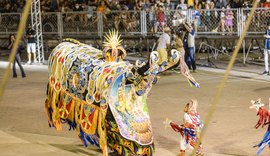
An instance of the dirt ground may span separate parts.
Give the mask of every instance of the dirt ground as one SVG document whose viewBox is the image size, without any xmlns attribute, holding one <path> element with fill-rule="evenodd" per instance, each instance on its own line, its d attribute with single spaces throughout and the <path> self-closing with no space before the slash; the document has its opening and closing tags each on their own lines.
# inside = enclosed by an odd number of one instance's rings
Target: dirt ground
<svg viewBox="0 0 270 156">
<path fill-rule="evenodd" d="M 27 71 L 27 78 L 10 78 L 9 82 L 4 95 L 4 99 L 0 104 L 0 156 L 46 156 L 50 155 L 61 156 L 67 156 L 86 155 L 90 156 L 101 155 L 100 150 L 93 147 L 88 148 L 84 148 L 81 142 L 77 137 L 76 132 L 68 131 L 67 126 L 62 132 L 58 132 L 53 128 L 48 127 L 44 105 L 46 86 L 48 75 L 47 70 L 43 70 L 34 71 Z M 266 105 L 270 96 L 270 81 L 266 81 L 243 78 L 233 76 L 229 78 L 228 82 L 220 99 L 216 110 L 208 128 L 203 143 L 205 154 L 207 156 L 224 156 L 228 155 L 239 156 L 249 156 L 256 155 L 257 148 L 252 147 L 262 139 L 267 127 L 256 129 L 254 127 L 258 120 L 255 110 L 250 110 L 249 107 L 251 105 L 250 100 L 254 100 L 261 97 Z M 151 93 L 148 100 L 148 105 L 153 128 L 156 151 L 156 156 L 171 156 L 179 154 L 179 135 L 170 129 L 165 129 L 163 122 L 168 118 L 178 123 L 182 122 L 184 105 L 192 98 L 198 99 L 199 105 L 198 109 L 202 119 L 205 119 L 210 105 L 217 90 L 217 87 L 222 78 L 222 74 L 201 71 L 193 74 L 197 81 L 201 84 L 201 88 L 191 88 L 185 78 L 179 74 L 175 74 L 168 76 L 163 76 L 159 79 L 157 84 L 153 86 Z M 3 79 L 3 69 L 0 69 L 0 79 Z M 269 155 L 269 149 L 265 149 L 263 155 Z"/>
</svg>

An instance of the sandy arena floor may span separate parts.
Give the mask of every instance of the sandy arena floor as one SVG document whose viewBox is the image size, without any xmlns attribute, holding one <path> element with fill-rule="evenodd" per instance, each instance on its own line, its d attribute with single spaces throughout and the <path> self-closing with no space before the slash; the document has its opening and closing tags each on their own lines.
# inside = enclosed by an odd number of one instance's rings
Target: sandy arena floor
<svg viewBox="0 0 270 156">
<path fill-rule="evenodd" d="M 47 156 L 51 155 L 60 156 L 92 156 L 101 155 L 100 150 L 93 147 L 86 149 L 78 138 L 76 132 L 68 131 L 67 127 L 62 132 L 58 132 L 54 129 L 48 127 L 46 114 L 44 109 L 44 105 L 46 86 L 48 75 L 46 70 L 31 71 L 27 71 L 27 76 L 24 80 L 20 77 L 15 79 L 11 77 L 4 95 L 4 99 L 0 104 L 0 156 Z M 270 93 L 270 81 L 258 80 L 231 76 L 228 81 L 221 97 L 215 113 L 203 141 L 206 156 L 225 156 L 229 155 L 238 156 L 247 156 L 255 155 L 257 148 L 251 147 L 261 140 L 266 130 L 266 127 L 256 130 L 254 126 L 258 120 L 255 110 L 249 110 L 250 100 L 254 100 L 261 97 L 266 104 Z M 201 89 L 191 88 L 185 78 L 179 74 L 175 74 L 168 76 L 162 76 L 159 80 L 157 84 L 153 86 L 148 102 L 154 134 L 157 156 L 174 156 L 179 154 L 179 135 L 171 130 L 164 128 L 163 121 L 168 118 L 180 124 L 183 116 L 183 106 L 192 98 L 197 98 L 199 102 L 199 112 L 204 120 L 218 85 L 222 78 L 222 74 L 200 71 L 197 73 L 193 74 L 196 79 L 201 85 Z M 0 79 L 3 79 L 3 69 L 0 69 Z M 264 155 L 266 156 L 269 150 L 265 148 Z"/>
</svg>

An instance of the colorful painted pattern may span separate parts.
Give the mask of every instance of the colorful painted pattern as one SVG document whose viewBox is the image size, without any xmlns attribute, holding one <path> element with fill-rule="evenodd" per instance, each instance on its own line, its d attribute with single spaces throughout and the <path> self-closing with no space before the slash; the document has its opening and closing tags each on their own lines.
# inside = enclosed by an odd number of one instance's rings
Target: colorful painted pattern
<svg viewBox="0 0 270 156">
<path fill-rule="evenodd" d="M 54 127 L 58 130 L 62 130 L 62 124 L 66 123 L 70 125 L 70 130 L 75 129 L 85 146 L 92 144 L 102 148 L 104 156 L 111 151 L 115 152 L 118 155 L 128 156 L 129 155 L 153 155 L 154 149 L 152 130 L 146 99 L 156 75 L 160 68 L 157 64 L 158 60 L 158 53 L 152 52 L 150 57 L 148 69 L 142 74 L 137 73 L 141 66 L 137 65 L 133 65 L 128 62 L 124 62 L 125 52 L 120 43 L 122 43 L 114 32 L 108 35 L 105 44 L 104 52 L 70 38 L 57 46 L 52 52 L 49 58 L 49 73 L 50 75 L 47 90 L 47 97 L 45 105 L 48 115 L 49 126 Z M 179 56 L 175 51 L 173 61 L 175 64 L 179 62 Z M 198 85 L 191 75 L 192 81 Z"/>
</svg>

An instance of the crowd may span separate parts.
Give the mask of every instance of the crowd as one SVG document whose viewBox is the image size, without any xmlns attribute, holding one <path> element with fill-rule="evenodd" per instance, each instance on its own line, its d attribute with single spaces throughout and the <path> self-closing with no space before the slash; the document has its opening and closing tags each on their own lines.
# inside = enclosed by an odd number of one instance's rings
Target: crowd
<svg viewBox="0 0 270 156">
<path fill-rule="evenodd" d="M 82 11 L 89 6 L 97 8 L 101 6 L 103 2 L 109 10 L 119 10 L 123 9 L 130 10 L 151 10 L 152 6 L 162 5 L 166 9 L 176 10 L 179 9 L 207 9 L 208 6 L 211 10 L 215 8 L 220 9 L 228 5 L 232 8 L 240 8 L 245 7 L 243 8 L 251 7 L 251 1 L 245 0 L 40 0 L 42 10 L 46 12 L 50 12 L 73 11 Z M 16 12 L 20 12 L 25 4 L 25 0 L 0 0 L 0 12 L 3 13 Z M 259 7 L 270 8 L 270 0 L 261 0 Z"/>
<path fill-rule="evenodd" d="M 23 8 L 25 4 L 25 0 L 1 0 L 0 3 L 0 13 L 11 13 L 22 12 Z"/>
<path fill-rule="evenodd" d="M 251 7 L 251 1 L 243 0 L 41 0 L 41 8 L 42 12 L 62 12 L 64 24 L 69 25 L 70 23 L 74 25 L 75 21 L 79 21 L 81 26 L 95 25 L 98 21 L 97 13 L 101 13 L 103 17 L 103 22 L 104 26 L 113 27 L 117 29 L 121 28 L 123 30 L 129 32 L 140 30 L 139 26 L 140 24 L 140 15 L 139 11 L 143 10 L 147 11 L 146 17 L 148 29 L 152 32 L 164 31 L 164 27 L 169 25 L 174 27 L 179 25 L 187 19 L 188 9 L 194 10 L 192 14 L 192 23 L 196 32 L 200 28 L 206 31 L 219 31 L 232 33 L 234 30 L 236 15 L 230 8 L 247 8 Z M 21 12 L 24 6 L 25 0 L 2 0 L 0 3 L 0 13 Z M 259 7 L 270 8 L 270 0 L 261 0 L 259 6 Z M 247 13 L 243 19 L 243 24 L 248 15 Z M 210 23 L 214 23 L 211 28 L 207 25 Z M 213 11 L 210 9 L 222 9 L 218 11 Z M 50 19 L 51 17 L 46 16 L 42 19 L 46 18 Z M 176 10 L 173 14 L 170 10 Z M 203 8 L 203 11 L 197 11 Z M 129 12 L 134 10 L 136 12 Z"/>
</svg>

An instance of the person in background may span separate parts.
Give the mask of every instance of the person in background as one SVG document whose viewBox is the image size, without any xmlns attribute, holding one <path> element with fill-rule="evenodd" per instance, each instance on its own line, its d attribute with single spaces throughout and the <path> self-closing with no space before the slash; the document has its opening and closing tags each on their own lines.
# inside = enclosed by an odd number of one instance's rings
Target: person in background
<svg viewBox="0 0 270 156">
<path fill-rule="evenodd" d="M 222 7 L 222 11 L 220 13 L 220 21 L 221 31 L 223 32 L 227 31 L 225 29 L 226 15 L 225 9 L 226 8 Z M 221 34 L 224 35 L 224 33 Z"/>
<path fill-rule="evenodd" d="M 110 10 L 107 6 L 105 2 L 106 1 L 101 1 L 98 7 L 97 8 L 97 12 L 102 14 L 103 18 L 104 18 L 104 22 L 108 23 L 107 22 L 108 18 L 107 19 L 107 14 L 108 14 Z M 98 20 L 97 18 L 93 23 L 97 22 Z"/>
<path fill-rule="evenodd" d="M 264 56 L 265 70 L 262 74 L 263 75 L 267 75 L 267 74 L 269 75 L 268 59 L 270 52 L 270 22 L 268 22 L 267 27 L 266 34 L 264 35 L 265 39 L 266 37 L 265 42 Z"/>
<path fill-rule="evenodd" d="M 265 0 L 267 1 L 263 3 L 263 7 L 266 8 L 268 8 L 269 10 L 270 6 L 270 0 Z"/>
<path fill-rule="evenodd" d="M 153 3 L 150 7 L 150 9 L 148 13 L 149 15 L 149 20 L 151 24 L 151 28 L 150 26 L 151 30 L 151 32 L 156 32 L 155 29 L 156 31 L 155 26 L 156 22 L 157 22 L 155 10 L 156 9 Z"/>
<path fill-rule="evenodd" d="M 225 0 L 217 0 L 215 4 L 217 5 L 215 5 L 217 9 L 220 9 L 224 7 L 224 9 L 227 5 L 227 1 Z"/>
<path fill-rule="evenodd" d="M 15 58 L 13 64 L 13 78 L 17 78 L 16 67 L 16 63 L 17 63 L 21 71 L 21 74 L 23 78 L 27 76 L 26 75 L 23 68 L 21 64 L 20 58 L 20 54 L 21 50 L 20 45 L 19 45 L 16 50 L 16 53 Z M 14 45 L 15 41 L 15 34 L 14 36 L 13 34 L 9 36 L 9 43 L 8 48 L 10 51 L 11 54 L 11 51 Z"/>
<path fill-rule="evenodd" d="M 188 7 L 186 3 L 185 4 L 185 0 L 179 0 L 179 4 L 176 6 L 176 10 L 181 10 L 181 14 L 186 17 L 187 15 L 187 11 Z"/>
<path fill-rule="evenodd" d="M 35 35 L 35 31 L 33 30 L 31 25 L 29 23 L 28 28 L 26 34 L 27 42 L 27 46 L 28 60 L 27 64 L 31 64 L 31 52 L 34 56 L 34 63 L 37 63 L 36 52 L 36 48 Z"/>
<path fill-rule="evenodd" d="M 170 49 L 170 35 L 169 35 L 171 30 L 170 29 L 169 27 L 165 27 L 164 30 L 163 34 L 162 34 L 158 40 L 158 43 L 157 50 L 160 58 L 158 64 L 159 62 L 159 66 L 160 65 L 166 66 L 168 62 L 168 58 L 167 49 Z"/>
<path fill-rule="evenodd" d="M 157 6 L 156 15 L 157 21 L 155 25 L 155 32 L 159 31 L 158 30 L 158 27 L 161 27 L 161 30 L 164 31 L 165 21 L 165 15 L 164 4 L 163 3 L 159 3 Z"/>
<path fill-rule="evenodd" d="M 225 19 L 226 17 L 225 25 L 229 32 L 232 33 L 233 29 L 233 17 L 234 19 L 233 13 L 230 9 L 230 7 L 231 6 L 227 5 L 227 9 L 225 13 Z"/>
<path fill-rule="evenodd" d="M 187 0 L 187 5 L 189 9 L 193 9 L 194 7 L 194 0 Z"/>
<path fill-rule="evenodd" d="M 202 9 L 202 1 L 196 0 L 194 2 L 194 8 L 195 10 L 199 10 Z"/>
<path fill-rule="evenodd" d="M 192 24 L 186 23 L 184 23 L 184 26 L 186 30 L 187 36 L 187 45 L 188 47 L 186 57 L 186 62 L 188 66 L 188 68 L 193 70 L 193 72 L 196 72 L 196 68 L 195 55 L 195 31 L 191 25 Z"/>
</svg>

